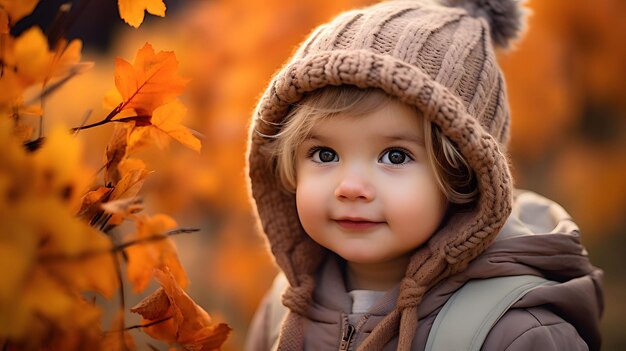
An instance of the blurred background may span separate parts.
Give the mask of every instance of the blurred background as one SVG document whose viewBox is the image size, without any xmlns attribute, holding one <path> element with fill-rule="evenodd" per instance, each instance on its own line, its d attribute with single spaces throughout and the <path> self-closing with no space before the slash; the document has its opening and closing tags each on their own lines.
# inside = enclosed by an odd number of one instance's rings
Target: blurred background
<svg viewBox="0 0 626 351">
<path fill-rule="evenodd" d="M 114 87 L 113 64 L 115 55 L 131 61 L 136 51 L 148 40 L 157 51 L 175 51 L 184 75 L 192 80 L 183 99 L 190 110 L 186 125 L 204 134 L 202 153 L 198 155 L 173 145 L 166 158 L 160 153 L 142 155 L 156 172 L 146 185 L 148 213 L 167 213 L 174 217 L 181 227 L 198 227 L 202 232 L 175 238 L 181 259 L 191 279 L 189 294 L 216 319 L 228 322 L 235 329 L 224 349 L 241 350 L 249 321 L 276 271 L 252 215 L 246 190 L 244 154 L 249 120 L 257 100 L 273 74 L 314 27 L 344 10 L 375 2 L 362 0 L 335 1 L 331 0 L 229 0 L 165 1 L 168 8 L 166 18 L 148 17 L 138 31 L 119 20 L 116 1 L 83 1 L 74 1 L 74 7 L 85 7 L 67 37 L 83 39 L 83 60 L 96 62 L 95 68 L 73 80 L 46 103 L 47 124 L 62 122 L 70 126 L 78 126 L 86 111 L 91 110 L 93 122 L 107 113 L 101 105 L 105 92 Z M 626 2 L 622 0 L 600 0 L 585 2 L 562 0 L 531 0 L 528 5 L 533 11 L 526 36 L 515 51 L 500 54 L 500 63 L 506 75 L 513 117 L 511 153 L 517 187 L 534 190 L 561 203 L 578 223 L 592 262 L 604 270 L 606 303 L 602 326 L 604 350 L 626 350 L 626 336 L 622 322 L 626 309 L 626 155 L 626 20 Z M 112 130 L 105 127 L 80 132 L 87 150 L 87 157 L 95 170 L 102 165 L 104 148 Z M 16 31 L 37 23 L 46 29 L 62 1 L 48 0 L 39 4 L 34 15 L 18 24 Z M 127 305 L 133 304 L 141 298 L 129 296 Z"/>
</svg>

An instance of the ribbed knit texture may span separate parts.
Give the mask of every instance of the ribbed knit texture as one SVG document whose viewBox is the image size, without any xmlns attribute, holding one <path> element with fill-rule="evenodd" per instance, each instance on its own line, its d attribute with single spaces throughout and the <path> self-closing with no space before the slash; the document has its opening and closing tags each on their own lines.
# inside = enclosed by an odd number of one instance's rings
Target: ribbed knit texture
<svg viewBox="0 0 626 351">
<path fill-rule="evenodd" d="M 326 255 L 326 250 L 310 239 L 302 228 L 297 215 L 294 195 L 281 190 L 274 163 L 264 147 L 280 129 L 291 106 L 302 98 L 305 93 L 330 85 L 354 85 L 362 88 L 375 87 L 420 110 L 426 118 L 437 124 L 448 138 L 454 141 L 476 174 L 481 197 L 472 211 L 454 214 L 447 224 L 413 254 L 402 283 L 396 309 L 381 322 L 359 348 L 363 350 L 379 350 L 394 336 L 399 335 L 398 350 L 409 350 L 418 324 L 416 311 L 425 292 L 444 278 L 462 270 L 491 243 L 510 213 L 512 181 L 504 152 L 509 138 L 509 113 L 504 80 L 496 61 L 491 36 L 495 29 L 489 27 L 489 18 L 469 15 L 466 8 L 444 6 L 432 0 L 384 2 L 368 8 L 343 13 L 329 23 L 318 27 L 301 46 L 289 63 L 275 76 L 258 104 L 251 129 L 248 164 L 251 190 L 256 203 L 258 214 L 277 263 L 287 276 L 290 286 L 283 297 L 283 302 L 290 310 L 280 335 L 280 350 L 300 350 L 303 346 L 302 316 L 306 315 L 315 284 L 314 275 Z M 494 1 L 474 0 L 478 3 Z"/>
</svg>

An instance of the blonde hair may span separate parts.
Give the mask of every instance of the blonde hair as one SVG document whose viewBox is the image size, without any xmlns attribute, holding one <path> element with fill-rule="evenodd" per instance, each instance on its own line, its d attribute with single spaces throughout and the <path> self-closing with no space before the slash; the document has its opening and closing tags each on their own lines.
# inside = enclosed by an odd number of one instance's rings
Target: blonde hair
<svg viewBox="0 0 626 351">
<path fill-rule="evenodd" d="M 314 125 L 319 121 L 341 113 L 348 113 L 354 116 L 358 116 L 382 107 L 391 102 L 393 98 L 379 89 L 372 88 L 362 89 L 348 85 L 328 86 L 313 92 L 306 96 L 296 105 L 292 107 L 280 132 L 274 136 L 270 151 L 275 159 L 277 174 L 286 190 L 291 192 L 295 192 L 297 177 L 295 167 L 296 149 L 307 137 Z M 460 205 L 472 203 L 478 196 L 478 189 L 475 175 L 465 159 L 452 142 L 441 132 L 440 128 L 422 117 L 423 123 L 424 137 L 428 159 L 439 187 L 450 203 Z"/>
</svg>

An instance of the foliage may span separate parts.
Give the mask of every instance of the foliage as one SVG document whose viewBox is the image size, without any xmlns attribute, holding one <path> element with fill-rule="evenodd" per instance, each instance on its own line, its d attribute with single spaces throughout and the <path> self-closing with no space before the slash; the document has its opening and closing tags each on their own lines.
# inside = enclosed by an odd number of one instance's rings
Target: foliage
<svg viewBox="0 0 626 351">
<path fill-rule="evenodd" d="M 189 81 L 178 75 L 178 62 L 173 52 L 156 52 L 148 42 L 138 52 L 132 63 L 120 58 L 115 59 L 115 89 L 104 98 L 111 112 L 99 121 L 74 127 L 55 126 L 46 134 L 44 130 L 45 99 L 72 78 L 90 68 L 91 64 L 81 62 L 82 43 L 45 35 L 39 27 L 31 27 L 16 37 L 10 32 L 15 23 L 32 12 L 37 4 L 36 0 L 0 0 L 0 167 L 0 264 L 4 269 L 4 280 L 0 288 L 0 343 L 8 350 L 33 350 L 132 349 L 136 347 L 129 330 L 143 329 L 154 338 L 188 350 L 218 350 L 231 330 L 226 324 L 216 324 L 183 290 L 189 282 L 170 236 L 197 231 L 193 229 L 176 229 L 176 221 L 165 214 L 145 215 L 140 194 L 144 183 L 151 173 L 138 155 L 139 151 L 156 146 L 164 150 L 172 139 L 199 153 L 200 141 L 182 122 L 187 110 L 177 99 Z M 84 165 L 82 145 L 75 136 L 78 132 L 107 124 L 116 124 L 106 149 L 104 165 L 96 173 Z M 163 286 L 133 311 L 143 315 L 151 328 L 124 326 L 124 268 L 135 293 L 143 292 L 153 277 Z M 163 17 L 166 8 L 161 0 L 119 0 L 120 16 L 135 28 L 141 24 L 144 10 Z M 86 298 L 89 291 L 110 299 L 117 293 L 122 303 L 111 330 L 103 331 L 101 327 L 102 306 Z M 135 223 L 135 233 L 124 233 L 119 226 L 125 222 Z M 159 312 L 154 319 L 144 314 L 147 305 Z"/>
</svg>

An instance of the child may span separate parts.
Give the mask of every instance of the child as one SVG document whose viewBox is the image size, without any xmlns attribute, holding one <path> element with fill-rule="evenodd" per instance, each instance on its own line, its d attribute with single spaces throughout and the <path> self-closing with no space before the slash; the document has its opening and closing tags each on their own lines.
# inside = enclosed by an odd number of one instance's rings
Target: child
<svg viewBox="0 0 626 351">
<path fill-rule="evenodd" d="M 509 113 L 504 80 L 496 62 L 493 46 L 505 47 L 521 30 L 523 11 L 516 0 L 450 0 L 445 5 L 432 0 L 394 1 L 344 13 L 316 30 L 275 77 L 257 107 L 249 149 L 249 174 L 257 211 L 277 264 L 287 280 L 284 292 L 279 283 L 264 301 L 252 324 L 247 345 L 248 350 L 349 350 L 422 350 L 431 342 L 429 334 L 448 299 L 469 281 L 511 276 L 543 277 L 552 281 L 530 290 L 499 318 L 478 346 L 485 350 L 597 350 L 600 345 L 598 326 L 602 308 L 601 271 L 591 265 L 579 240 L 578 229 L 560 206 L 533 193 L 513 191 L 506 151 L 509 128 Z M 454 341 L 456 335 L 444 336 Z"/>
</svg>

